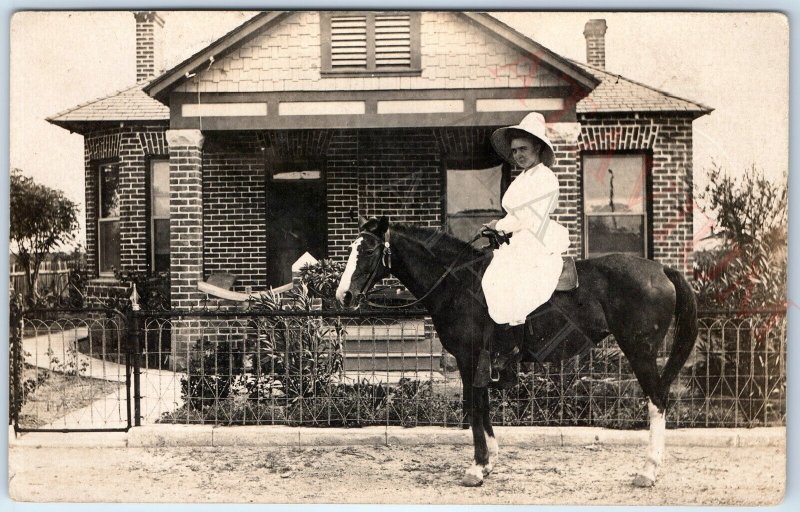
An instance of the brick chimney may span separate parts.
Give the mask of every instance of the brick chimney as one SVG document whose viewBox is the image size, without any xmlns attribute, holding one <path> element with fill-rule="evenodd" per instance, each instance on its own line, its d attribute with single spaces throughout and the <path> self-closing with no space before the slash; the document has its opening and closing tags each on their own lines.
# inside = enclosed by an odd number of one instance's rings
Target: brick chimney
<svg viewBox="0 0 800 512">
<path fill-rule="evenodd" d="M 137 83 L 151 79 L 163 71 L 162 67 L 161 50 L 161 30 L 164 25 L 164 21 L 155 11 L 139 11 L 134 13 L 136 24 L 136 79 Z"/>
<path fill-rule="evenodd" d="M 589 65 L 599 68 L 605 69 L 605 34 L 607 29 L 607 25 L 605 19 L 594 19 L 587 22 L 583 33 L 586 40 L 586 60 Z"/>
</svg>

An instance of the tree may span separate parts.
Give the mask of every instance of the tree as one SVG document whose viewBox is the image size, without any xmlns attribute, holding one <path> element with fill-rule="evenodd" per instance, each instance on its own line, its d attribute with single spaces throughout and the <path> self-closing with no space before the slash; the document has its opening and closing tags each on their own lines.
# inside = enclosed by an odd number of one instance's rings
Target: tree
<svg viewBox="0 0 800 512">
<path fill-rule="evenodd" d="M 695 269 L 695 280 L 702 306 L 740 310 L 744 309 L 782 307 L 786 300 L 787 238 L 788 203 L 786 179 L 774 182 L 765 177 L 763 171 L 753 165 L 736 179 L 715 164 L 708 173 L 709 183 L 700 197 L 707 205 L 721 230 L 722 246 L 716 250 L 697 255 Z"/>
<path fill-rule="evenodd" d="M 11 250 L 24 270 L 28 289 L 26 300 L 29 304 L 35 304 L 38 299 L 38 280 L 41 264 L 52 250 L 73 240 L 78 226 L 79 206 L 66 197 L 62 191 L 53 189 L 35 182 L 33 178 L 24 176 L 20 169 L 12 169 L 10 187 L 10 234 Z"/>
</svg>

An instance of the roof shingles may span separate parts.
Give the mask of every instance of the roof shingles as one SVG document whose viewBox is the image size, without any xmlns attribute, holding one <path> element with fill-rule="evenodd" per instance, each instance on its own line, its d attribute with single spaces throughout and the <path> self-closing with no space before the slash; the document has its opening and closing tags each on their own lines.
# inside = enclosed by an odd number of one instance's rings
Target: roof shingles
<svg viewBox="0 0 800 512">
<path fill-rule="evenodd" d="M 73 123 L 88 122 L 145 121 L 165 121 L 170 119 L 169 108 L 144 92 L 143 88 L 149 82 L 143 82 L 108 96 L 93 100 L 71 108 L 47 118 L 49 122 L 59 125 L 66 126 Z"/>
<path fill-rule="evenodd" d="M 579 101 L 576 107 L 577 114 L 627 112 L 680 112 L 695 113 L 699 115 L 710 113 L 713 109 L 702 104 L 677 97 L 640 83 L 578 61 L 573 62 L 602 81 L 591 93 Z"/>
</svg>

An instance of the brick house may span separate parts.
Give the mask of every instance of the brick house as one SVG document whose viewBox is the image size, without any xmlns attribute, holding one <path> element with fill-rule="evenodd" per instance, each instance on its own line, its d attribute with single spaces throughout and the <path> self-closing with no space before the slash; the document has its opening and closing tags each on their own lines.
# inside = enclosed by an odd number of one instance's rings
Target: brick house
<svg viewBox="0 0 800 512">
<path fill-rule="evenodd" d="M 587 64 L 563 58 L 487 14 L 450 12 L 273 12 L 259 14 L 168 71 L 158 74 L 154 57 L 163 20 L 154 12 L 135 12 L 137 47 L 137 84 L 119 93 L 72 108 L 47 120 L 84 136 L 88 264 L 93 274 L 92 293 L 98 296 L 114 286 L 113 269 L 170 271 L 172 307 L 193 307 L 204 297 L 196 283 L 220 272 L 238 275 L 235 290 L 258 290 L 288 282 L 291 263 L 306 250 L 318 258 L 345 259 L 358 230 L 358 216 L 389 215 L 393 220 L 423 224 L 468 238 L 479 224 L 501 216 L 500 196 L 517 171 L 499 160 L 489 145 L 489 134 L 499 126 L 515 124 L 532 109 L 545 114 L 556 150 L 555 171 L 562 186 L 556 218 L 571 230 L 573 255 L 586 257 L 612 251 L 632 252 L 690 272 L 692 241 L 692 121 L 712 110 L 698 103 L 676 97 L 604 70 L 606 21 L 590 20 L 586 25 Z"/>
</svg>

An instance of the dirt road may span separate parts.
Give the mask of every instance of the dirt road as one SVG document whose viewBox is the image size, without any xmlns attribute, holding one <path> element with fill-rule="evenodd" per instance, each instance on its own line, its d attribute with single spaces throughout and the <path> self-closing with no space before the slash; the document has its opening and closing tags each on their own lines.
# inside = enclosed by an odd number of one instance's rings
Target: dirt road
<svg viewBox="0 0 800 512">
<path fill-rule="evenodd" d="M 637 489 L 630 485 L 635 470 L 643 462 L 643 447 L 594 445 L 540 448 L 501 447 L 501 461 L 480 488 L 465 488 L 458 484 L 472 452 L 469 446 L 438 445 L 434 446 L 373 446 L 298 448 L 211 447 L 207 448 L 40 448 L 14 445 L 10 449 L 10 493 L 13 498 L 26 501 L 50 501 L 300 503 L 542 504 L 723 505 L 769 505 L 781 501 L 785 483 L 785 447 L 734 447 L 728 448 L 668 447 L 661 478 L 653 489 Z"/>
</svg>

